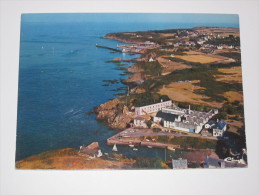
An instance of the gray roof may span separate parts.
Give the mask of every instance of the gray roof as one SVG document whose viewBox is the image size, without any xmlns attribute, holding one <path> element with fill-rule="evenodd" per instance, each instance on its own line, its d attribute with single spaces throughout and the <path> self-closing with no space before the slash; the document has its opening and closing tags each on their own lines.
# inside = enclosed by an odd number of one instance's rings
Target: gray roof
<svg viewBox="0 0 259 195">
<path fill-rule="evenodd" d="M 187 129 L 191 129 L 189 128 L 196 129 L 194 128 L 198 125 L 193 124 L 195 123 L 189 122 L 184 123 L 182 122 L 175 122 L 176 127 L 186 128 Z"/>
<path fill-rule="evenodd" d="M 185 159 L 180 159 L 176 160 L 172 160 L 172 168 L 175 169 L 186 169 L 187 167 L 187 160 Z"/>
<path fill-rule="evenodd" d="M 218 122 L 216 122 L 212 120 L 211 120 L 206 124 L 209 124 L 210 125 L 212 129 L 216 129 L 223 130 L 223 128 L 228 124 L 226 122 L 222 120 Z"/>
<path fill-rule="evenodd" d="M 223 121 L 220 121 L 216 123 L 213 127 L 213 129 L 219 129 L 221 130 L 228 124 Z"/>
<path fill-rule="evenodd" d="M 172 113 L 167 113 L 160 111 L 158 111 L 156 115 L 156 117 L 162 118 L 166 121 L 174 122 L 175 120 L 175 119 L 179 117 L 179 115 L 171 114 Z"/>
</svg>

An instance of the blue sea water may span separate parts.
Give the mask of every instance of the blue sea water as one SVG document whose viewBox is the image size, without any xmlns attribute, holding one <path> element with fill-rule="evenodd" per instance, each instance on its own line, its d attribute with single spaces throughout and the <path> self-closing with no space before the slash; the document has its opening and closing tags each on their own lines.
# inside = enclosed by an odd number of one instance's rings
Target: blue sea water
<svg viewBox="0 0 259 195">
<path fill-rule="evenodd" d="M 70 147 L 79 148 L 80 145 L 88 145 L 94 141 L 98 141 L 103 151 L 111 152 L 111 147 L 106 145 L 106 139 L 116 133 L 100 122 L 95 120 L 96 115 L 86 115 L 85 113 L 93 109 L 93 107 L 103 103 L 115 97 L 115 92 L 110 90 L 123 86 L 121 83 L 111 85 L 107 87 L 103 86 L 103 80 L 122 79 L 127 77 L 119 75 L 124 71 L 118 70 L 115 64 L 106 62 L 116 57 L 121 57 L 125 59 L 138 57 L 138 55 L 131 56 L 127 54 L 116 53 L 112 53 L 108 50 L 94 47 L 96 43 L 107 46 L 116 47 L 119 42 L 102 38 L 106 33 L 115 32 L 136 31 L 177 28 L 184 28 L 197 26 L 197 24 L 147 23 L 118 23 L 114 22 L 106 23 L 97 22 L 65 23 L 51 23 L 21 22 L 21 29 L 20 55 L 19 74 L 19 85 L 18 108 L 16 155 L 16 160 L 20 160 L 26 157 L 50 150 Z M 164 158 L 164 150 L 160 149 L 146 149 L 142 148 L 137 151 L 133 151 L 126 147 L 122 147 L 118 146 L 119 153 L 123 153 L 130 157 L 137 155 Z"/>
</svg>

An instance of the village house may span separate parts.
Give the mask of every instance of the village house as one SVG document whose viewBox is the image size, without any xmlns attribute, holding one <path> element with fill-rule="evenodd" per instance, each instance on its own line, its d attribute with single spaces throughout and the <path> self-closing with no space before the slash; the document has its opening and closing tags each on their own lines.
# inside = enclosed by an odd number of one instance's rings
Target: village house
<svg viewBox="0 0 259 195">
<path fill-rule="evenodd" d="M 212 131 L 213 136 L 216 137 L 222 137 L 227 128 L 227 123 L 222 120 L 217 122 L 211 121 L 209 121 L 209 122 L 205 124 L 205 129 L 211 129 Z"/>
<path fill-rule="evenodd" d="M 183 159 L 179 158 L 178 160 L 172 160 L 172 168 L 175 169 L 187 169 L 188 167 L 187 159 Z"/>
<path fill-rule="evenodd" d="M 217 47 L 218 50 L 222 50 L 223 48 L 224 47 L 220 45 L 218 46 Z"/>
<path fill-rule="evenodd" d="M 227 124 L 223 121 L 221 121 L 217 123 L 212 127 L 213 129 L 213 136 L 216 137 L 221 137 L 223 136 L 225 131 L 226 131 L 227 127 Z"/>
<path fill-rule="evenodd" d="M 139 116 L 135 118 L 134 121 L 134 126 L 140 128 L 147 128 L 146 119 L 142 117 Z"/>
<path fill-rule="evenodd" d="M 154 60 L 151 56 L 149 59 L 149 62 L 154 62 Z"/>
<path fill-rule="evenodd" d="M 144 115 L 146 114 L 160 111 L 162 108 L 169 107 L 172 105 L 172 101 L 171 100 L 163 102 L 163 101 L 162 99 L 160 103 L 159 103 L 143 106 L 139 107 L 135 107 L 135 114 L 138 115 Z"/>
</svg>

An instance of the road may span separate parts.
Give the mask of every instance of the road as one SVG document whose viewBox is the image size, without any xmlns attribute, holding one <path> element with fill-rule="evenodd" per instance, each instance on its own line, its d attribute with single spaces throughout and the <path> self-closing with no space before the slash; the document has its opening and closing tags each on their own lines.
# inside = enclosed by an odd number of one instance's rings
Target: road
<svg viewBox="0 0 259 195">
<path fill-rule="evenodd" d="M 162 132 L 164 131 L 157 132 L 153 132 L 153 130 L 151 129 L 137 129 L 129 128 L 119 133 L 112 137 L 125 136 L 129 136 L 133 138 L 133 137 L 150 136 L 167 136 L 184 137 L 196 137 L 206 139 L 214 140 L 218 140 L 218 138 L 214 137 L 206 137 L 202 136 L 199 134 L 186 134 L 178 132 Z"/>
</svg>

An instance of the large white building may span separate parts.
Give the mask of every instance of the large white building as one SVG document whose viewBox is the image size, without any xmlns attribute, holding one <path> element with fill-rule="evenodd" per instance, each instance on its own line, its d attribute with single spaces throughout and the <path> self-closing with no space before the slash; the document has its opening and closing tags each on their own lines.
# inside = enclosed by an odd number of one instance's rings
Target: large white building
<svg viewBox="0 0 259 195">
<path fill-rule="evenodd" d="M 219 112 L 216 108 L 214 111 L 206 112 L 195 111 L 190 109 L 184 109 L 177 107 L 173 106 L 175 107 L 170 107 L 162 108 L 160 112 L 158 112 L 156 116 L 154 118 L 154 122 L 158 122 L 163 124 L 164 127 L 189 132 L 196 133 L 200 133 L 203 127 L 203 125 L 207 123 L 210 118 Z"/>
<path fill-rule="evenodd" d="M 169 101 L 165 101 L 165 102 L 162 101 L 159 103 L 149 105 L 140 107 L 135 107 L 135 114 L 138 115 L 144 115 L 150 113 L 157 112 L 161 110 L 163 109 L 161 108 L 164 108 L 172 106 L 172 102 L 170 99 Z"/>
</svg>

